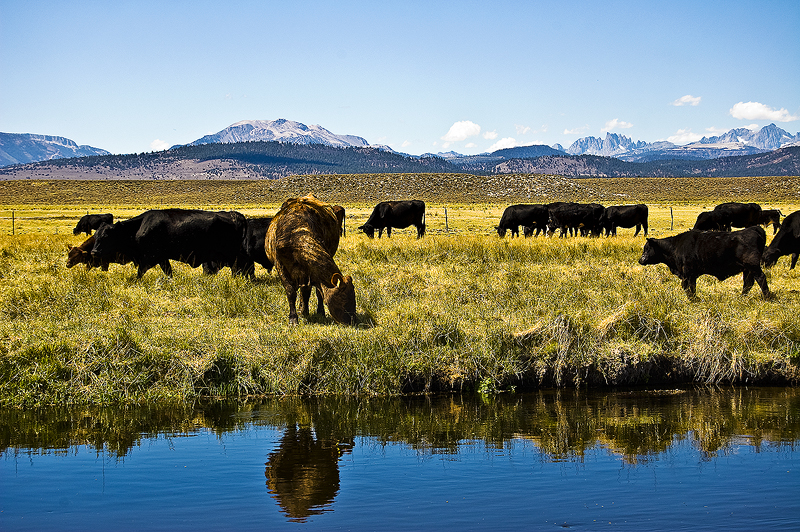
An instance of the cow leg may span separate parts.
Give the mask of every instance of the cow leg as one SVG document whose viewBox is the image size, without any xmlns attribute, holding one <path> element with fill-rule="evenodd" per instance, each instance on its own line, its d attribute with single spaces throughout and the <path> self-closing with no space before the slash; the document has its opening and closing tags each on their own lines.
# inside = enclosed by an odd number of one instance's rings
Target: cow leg
<svg viewBox="0 0 800 532">
<path fill-rule="evenodd" d="M 387 238 L 389 238 L 391 237 L 391 227 L 388 227 L 386 228 Z"/>
<path fill-rule="evenodd" d="M 639 224 L 637 224 L 635 230 L 634 237 L 636 237 L 639 233 L 641 229 L 642 226 Z"/>
<path fill-rule="evenodd" d="M 742 295 L 746 295 L 751 289 L 755 281 L 753 272 L 749 270 L 745 270 L 743 273 L 743 286 Z"/>
<path fill-rule="evenodd" d="M 285 285 L 285 290 L 287 295 L 287 299 L 289 304 L 289 325 L 298 325 L 299 321 L 296 306 L 297 292 L 296 288 Z"/>
<path fill-rule="evenodd" d="M 317 309 L 316 313 L 324 318 L 325 314 L 323 300 L 323 294 L 320 287 L 316 287 L 317 305 Z"/>
<path fill-rule="evenodd" d="M 800 254 L 796 253 L 795 253 L 791 255 L 791 259 L 790 270 L 795 268 L 798 258 Z"/>
<path fill-rule="evenodd" d="M 300 287 L 301 299 L 301 311 L 304 316 L 307 317 L 309 316 L 309 306 L 310 298 L 312 287 L 311 285 L 304 285 Z"/>
<path fill-rule="evenodd" d="M 770 300 L 774 298 L 774 294 L 771 293 L 768 287 L 767 283 L 766 276 L 762 269 L 759 267 L 754 274 L 755 281 L 757 282 L 762 291 L 762 297 L 766 300 Z"/>
<path fill-rule="evenodd" d="M 696 294 L 696 278 L 687 278 L 682 280 L 682 287 L 687 295 L 689 299 L 693 301 L 697 299 Z"/>
</svg>

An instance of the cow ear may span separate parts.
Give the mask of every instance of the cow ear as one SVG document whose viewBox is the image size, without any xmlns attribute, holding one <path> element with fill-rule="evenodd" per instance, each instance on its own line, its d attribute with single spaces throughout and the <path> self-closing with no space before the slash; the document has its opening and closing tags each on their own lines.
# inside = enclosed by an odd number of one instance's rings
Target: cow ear
<svg viewBox="0 0 800 532">
<path fill-rule="evenodd" d="M 334 273 L 331 279 L 331 283 L 334 287 L 338 287 L 343 279 L 341 273 Z"/>
</svg>

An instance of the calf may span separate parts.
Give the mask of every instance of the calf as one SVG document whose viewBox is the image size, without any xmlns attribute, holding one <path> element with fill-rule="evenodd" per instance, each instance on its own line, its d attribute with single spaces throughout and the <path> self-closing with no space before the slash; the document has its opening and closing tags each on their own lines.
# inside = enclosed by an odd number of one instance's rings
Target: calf
<svg viewBox="0 0 800 532">
<path fill-rule="evenodd" d="M 287 200 L 270 223 L 265 240 L 266 256 L 272 261 L 284 287 L 289 305 L 289 324 L 298 324 L 296 304 L 297 290 L 301 291 L 302 314 L 309 315 L 309 300 L 312 287 L 317 288 L 335 321 L 344 324 L 354 324 L 356 317 L 355 291 L 351 275 L 344 276 L 332 258 L 338 248 L 340 236 L 338 220 L 331 206 L 311 196 Z M 317 313 L 324 315 L 324 307 L 318 297 Z"/>
<path fill-rule="evenodd" d="M 759 284 L 764 298 L 768 299 L 772 297 L 767 284 L 766 277 L 760 266 L 761 258 L 766 242 L 766 234 L 763 228 L 757 226 L 734 232 L 710 232 L 691 230 L 672 237 L 660 239 L 648 238 L 638 263 L 644 265 L 664 263 L 682 282 L 682 286 L 690 300 L 696 299 L 696 281 L 699 276 L 705 274 L 714 276 L 721 281 L 743 272 L 743 295 L 749 292 L 755 281 Z"/>
<path fill-rule="evenodd" d="M 95 267 L 99 267 L 104 271 L 108 271 L 110 262 L 122 264 L 126 264 L 131 261 L 121 255 L 117 255 L 113 260 L 102 259 L 92 256 L 91 252 L 95 243 L 95 236 L 91 236 L 78 246 L 68 246 L 68 255 L 66 264 L 67 268 L 71 268 L 79 264 L 85 264 L 87 270 L 91 269 Z"/>
<path fill-rule="evenodd" d="M 617 227 L 629 228 L 636 227 L 634 237 L 638 235 L 641 229 L 643 229 L 645 237 L 648 233 L 648 207 L 644 204 L 637 205 L 617 206 L 610 206 L 605 209 L 600 219 L 599 224 L 605 231 L 605 236 L 616 235 Z"/>
<path fill-rule="evenodd" d="M 507 207 L 504 211 L 498 226 L 495 227 L 499 236 L 503 238 L 509 229 L 511 232 L 511 237 L 519 236 L 519 226 L 524 226 L 524 234 L 526 237 L 532 235 L 534 229 L 536 232 L 535 237 L 541 232 L 546 230 L 549 219 L 549 212 L 547 206 L 543 205 L 537 205 L 519 204 Z"/>
<path fill-rule="evenodd" d="M 109 213 L 107 214 L 88 214 L 80 218 L 76 226 L 73 230 L 73 235 L 77 235 L 83 232 L 91 236 L 92 231 L 97 229 L 104 223 L 109 224 L 113 224 L 113 215 Z"/>
<path fill-rule="evenodd" d="M 425 235 L 425 203 L 420 200 L 411 200 L 409 201 L 392 201 L 382 202 L 375 206 L 372 213 L 366 223 L 358 228 L 370 238 L 374 238 L 374 230 L 378 230 L 378 237 L 380 238 L 384 228 L 387 232 L 387 237 L 391 237 L 391 228 L 406 228 L 414 224 L 417 230 L 417 239 Z"/>
<path fill-rule="evenodd" d="M 800 210 L 788 215 L 783 221 L 778 232 L 763 254 L 763 262 L 767 268 L 775 265 L 779 257 L 786 255 L 791 255 L 791 262 L 790 269 L 794 268 L 797 262 L 800 251 Z"/>
</svg>

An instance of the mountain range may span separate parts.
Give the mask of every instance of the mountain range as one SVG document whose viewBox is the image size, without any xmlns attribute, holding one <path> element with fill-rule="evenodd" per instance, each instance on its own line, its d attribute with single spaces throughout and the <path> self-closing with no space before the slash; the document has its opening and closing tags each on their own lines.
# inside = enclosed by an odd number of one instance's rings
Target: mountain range
<svg viewBox="0 0 800 532">
<path fill-rule="evenodd" d="M 58 136 L 29 134 L 0 133 L 0 166 L 5 166 L 53 159 L 103 155 L 107 155 L 111 153 L 105 150 L 84 145 L 79 146 L 72 140 Z"/>
<path fill-rule="evenodd" d="M 538 145 L 514 147 L 476 155 L 463 155 L 452 151 L 434 154 L 428 153 L 418 156 L 397 152 L 386 146 L 369 144 L 366 139 L 353 135 L 337 135 L 318 125 L 307 126 L 298 122 L 283 119 L 273 120 L 249 120 L 238 122 L 216 133 L 207 135 L 185 145 L 175 145 L 166 152 L 173 152 L 182 148 L 218 144 L 234 144 L 260 142 L 287 144 L 287 149 L 279 150 L 283 159 L 292 159 L 290 146 L 317 145 L 340 149 L 358 148 L 370 150 L 358 154 L 362 162 L 366 153 L 389 153 L 408 160 L 427 161 L 423 166 L 440 169 L 441 165 L 432 161 L 439 159 L 458 171 L 491 172 L 504 171 L 493 168 L 563 168 L 565 175 L 608 174 L 597 166 L 597 162 L 587 165 L 568 162 L 573 156 L 599 156 L 623 162 L 636 163 L 666 162 L 673 160 L 700 161 L 734 156 L 763 154 L 782 148 L 800 145 L 800 133 L 792 135 L 773 124 L 754 131 L 746 128 L 733 129 L 722 135 L 703 138 L 696 142 L 680 146 L 667 141 L 648 142 L 634 141 L 625 135 L 608 132 L 604 139 L 590 136 L 578 140 L 565 150 L 559 145 L 550 146 Z M 55 159 L 109 155 L 108 151 L 88 146 L 79 146 L 71 140 L 54 136 L 0 133 L 0 167 Z M 401 163 L 372 155 L 378 166 L 384 165 L 388 171 L 397 171 L 401 168 L 418 171 L 416 163 Z M 644 172 L 628 169 L 623 174 L 641 175 L 655 171 Z M 611 174 L 622 170 L 610 161 L 599 166 L 607 168 L 610 164 L 616 168 Z M 529 162 L 538 158 L 551 158 L 539 164 Z M 524 164 L 509 161 L 526 160 Z M 364 167 L 376 171 L 370 164 Z"/>
</svg>

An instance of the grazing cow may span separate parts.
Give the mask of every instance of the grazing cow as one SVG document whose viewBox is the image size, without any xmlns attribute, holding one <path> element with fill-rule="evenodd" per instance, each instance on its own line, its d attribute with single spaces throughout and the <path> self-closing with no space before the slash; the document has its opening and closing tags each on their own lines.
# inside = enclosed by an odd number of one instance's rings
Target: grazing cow
<svg viewBox="0 0 800 532">
<path fill-rule="evenodd" d="M 495 227 L 499 236 L 503 239 L 507 230 L 511 230 L 511 237 L 519 236 L 519 226 L 523 226 L 525 237 L 530 236 L 535 229 L 537 236 L 546 229 L 549 218 L 548 206 L 542 205 L 519 204 L 510 206 L 505 209 L 498 226 Z"/>
<path fill-rule="evenodd" d="M 68 255 L 66 264 L 67 268 L 71 268 L 79 264 L 85 264 L 87 270 L 91 269 L 95 267 L 99 267 L 104 271 L 108 271 L 109 265 L 112 262 L 120 264 L 126 264 L 131 261 L 122 255 L 118 255 L 112 260 L 101 260 L 100 258 L 92 256 L 91 252 L 95 243 L 95 236 L 91 236 L 78 246 L 68 246 Z"/>
<path fill-rule="evenodd" d="M 593 204 L 567 203 L 559 202 L 548 206 L 549 214 L 549 224 L 552 230 L 561 229 L 560 236 L 564 237 L 569 233 L 575 232 L 585 236 L 589 234 L 596 236 L 601 234 L 600 220 L 605 209 L 602 205 L 594 203 Z"/>
<path fill-rule="evenodd" d="M 766 233 L 762 227 L 752 227 L 734 232 L 705 231 L 691 230 L 672 237 L 660 239 L 648 238 L 638 263 L 644 265 L 664 263 L 682 282 L 682 286 L 690 300 L 696 299 L 696 280 L 700 275 L 707 274 L 723 280 L 743 272 L 743 295 L 748 293 L 755 281 L 760 285 L 764 299 L 771 298 L 765 275 L 760 266 L 761 257 L 766 241 Z"/>
<path fill-rule="evenodd" d="M 113 224 L 113 214 L 107 213 L 109 214 L 88 214 L 80 218 L 76 226 L 73 230 L 73 235 L 77 235 L 83 232 L 88 235 L 92 235 L 92 230 L 96 230 L 104 223 L 109 224 Z"/>
<path fill-rule="evenodd" d="M 392 201 L 382 202 L 375 206 L 372 213 L 366 223 L 358 228 L 370 238 L 374 238 L 374 230 L 378 230 L 378 238 L 382 236 L 383 229 L 386 229 L 387 237 L 391 237 L 391 228 L 406 228 L 414 224 L 417 230 L 417 239 L 425 235 L 425 203 L 420 200 L 410 200 L 408 201 Z"/>
<path fill-rule="evenodd" d="M 612 235 L 616 236 L 618 227 L 629 228 L 635 227 L 634 237 L 638 235 L 641 229 L 643 229 L 645 237 L 648 233 L 648 207 L 644 204 L 637 205 L 615 206 L 607 206 L 600 220 L 599 224 L 605 231 L 606 236 Z"/>
<path fill-rule="evenodd" d="M 748 203 L 728 202 L 716 206 L 711 213 L 699 213 L 694 229 L 701 230 L 716 230 L 731 231 L 732 227 L 741 228 L 752 227 L 750 226 L 761 225 L 761 206 L 755 203 Z"/>
<path fill-rule="evenodd" d="M 791 255 L 791 262 L 790 269 L 794 268 L 797 262 L 800 251 L 800 210 L 788 215 L 783 221 L 778 232 L 763 254 L 763 262 L 767 268 L 775 265 L 779 257 L 786 255 Z"/>
<path fill-rule="evenodd" d="M 255 264 L 259 264 L 271 273 L 274 264 L 266 257 L 265 244 L 265 239 L 272 217 L 246 218 L 246 229 L 240 252 L 231 270 L 234 275 L 244 275 L 251 279 L 255 279 Z M 217 263 L 204 263 L 203 267 L 206 274 L 216 274 L 223 266 Z"/>
<path fill-rule="evenodd" d="M 198 210 L 166 209 L 147 211 L 131 219 L 100 227 L 96 233 L 92 255 L 104 260 L 111 260 L 119 254 L 129 258 L 138 268 L 138 278 L 142 277 L 146 271 L 158 264 L 167 275 L 173 274 L 169 260 L 177 260 L 195 267 L 204 264 L 204 271 L 213 270 L 210 266 L 235 268 L 238 260 L 242 260 L 242 245 L 247 225 L 244 216 L 232 210 L 218 213 Z"/>
<path fill-rule="evenodd" d="M 355 291 L 351 275 L 343 276 L 333 259 L 340 240 L 338 220 L 331 206 L 311 196 L 287 200 L 270 223 L 267 233 L 265 245 L 267 257 L 272 261 L 285 289 L 289 305 L 289 324 L 298 324 L 296 304 L 297 290 L 301 291 L 301 310 L 306 317 L 309 313 L 309 300 L 312 287 L 317 288 L 335 321 L 344 324 L 354 324 L 356 317 Z M 317 313 L 324 315 L 324 307 L 318 297 Z"/>
<path fill-rule="evenodd" d="M 782 214 L 780 210 L 774 209 L 766 209 L 761 211 L 761 215 L 759 220 L 759 224 L 767 227 L 771 224 L 773 227 L 773 235 L 776 234 L 781 224 L 781 218 Z"/>
</svg>

